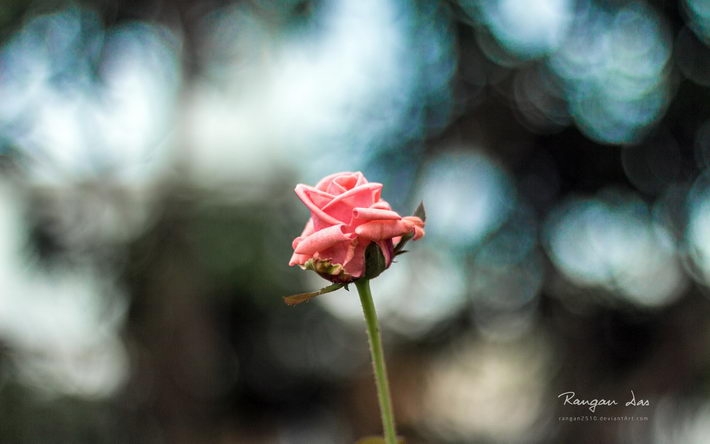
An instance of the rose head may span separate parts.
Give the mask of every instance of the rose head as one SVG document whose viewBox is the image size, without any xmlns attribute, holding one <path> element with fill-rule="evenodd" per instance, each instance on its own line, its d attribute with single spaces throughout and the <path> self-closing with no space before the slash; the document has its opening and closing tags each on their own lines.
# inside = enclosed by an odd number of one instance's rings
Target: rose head
<svg viewBox="0 0 710 444">
<path fill-rule="evenodd" d="M 328 280 L 338 283 L 349 283 L 374 271 L 367 269 L 366 255 L 377 254 L 381 269 L 389 268 L 398 244 L 409 238 L 416 240 L 424 236 L 424 221 L 418 216 L 400 217 L 381 196 L 382 184 L 368 182 L 361 172 L 344 172 L 330 175 L 321 180 L 315 187 L 301 184 L 296 186 L 295 192 L 312 214 L 301 235 L 294 240 L 292 245 L 294 250 L 289 265 L 298 265 L 315 271 Z"/>
</svg>

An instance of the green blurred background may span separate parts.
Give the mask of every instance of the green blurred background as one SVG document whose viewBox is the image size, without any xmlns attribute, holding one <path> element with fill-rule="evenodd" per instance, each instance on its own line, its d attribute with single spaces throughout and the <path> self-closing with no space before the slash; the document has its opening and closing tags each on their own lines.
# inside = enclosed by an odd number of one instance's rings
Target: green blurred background
<svg viewBox="0 0 710 444">
<path fill-rule="evenodd" d="M 293 308 L 282 303 L 283 296 L 324 286 L 316 275 L 288 267 L 292 241 L 309 216 L 292 189 L 338 171 L 359 171 L 384 186 L 384 196 L 400 214 L 410 214 L 421 199 L 428 209 L 427 235 L 372 285 L 384 333 L 399 431 L 410 443 L 710 443 L 710 36 L 710 4 L 707 0 L 655 1 L 589 0 L 311 0 L 179 1 L 145 0 L 72 2 L 1 0 L 0 5 L 0 443 L 348 443 L 381 430 L 363 323 L 356 294 L 341 290 Z M 558 394 L 572 390 L 581 399 L 614 399 L 619 406 L 565 406 Z M 650 406 L 625 406 L 632 393 Z"/>
</svg>

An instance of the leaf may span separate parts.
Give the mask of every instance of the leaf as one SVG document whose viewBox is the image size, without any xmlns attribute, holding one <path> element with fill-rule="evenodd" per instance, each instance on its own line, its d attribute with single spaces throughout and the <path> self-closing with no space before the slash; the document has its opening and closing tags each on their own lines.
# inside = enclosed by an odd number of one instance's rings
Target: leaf
<svg viewBox="0 0 710 444">
<path fill-rule="evenodd" d="M 291 295 L 283 298 L 286 304 L 291 306 L 306 302 L 315 297 L 324 294 L 335 291 L 345 286 L 345 284 L 341 283 L 335 283 L 316 291 L 312 292 L 308 292 Z"/>
</svg>

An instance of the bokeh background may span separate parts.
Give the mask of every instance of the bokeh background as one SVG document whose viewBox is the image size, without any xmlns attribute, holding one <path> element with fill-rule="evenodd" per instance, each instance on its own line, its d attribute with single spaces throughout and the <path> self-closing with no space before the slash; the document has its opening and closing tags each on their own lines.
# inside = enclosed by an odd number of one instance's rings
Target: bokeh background
<svg viewBox="0 0 710 444">
<path fill-rule="evenodd" d="M 282 296 L 323 287 L 317 276 L 287 266 L 293 240 L 308 217 L 292 188 L 340 170 L 359 170 L 384 186 L 384 196 L 401 214 L 409 214 L 422 199 L 428 212 L 427 236 L 372 285 L 384 332 L 399 429 L 410 443 L 709 443 L 710 431 L 710 4 L 707 0 L 653 1 L 591 0 L 375 0 L 38 1 L 2 0 L 0 4 L 0 443 L 350 443 L 381 428 L 357 295 L 341 290 L 296 307 L 284 306 Z M 563 421 L 559 417 L 591 415 L 584 407 L 563 406 L 557 395 L 568 390 L 585 399 L 616 399 L 619 406 L 598 408 L 596 415 L 646 417 L 641 421 Z M 625 407 L 631 391 L 649 407 Z"/>
</svg>

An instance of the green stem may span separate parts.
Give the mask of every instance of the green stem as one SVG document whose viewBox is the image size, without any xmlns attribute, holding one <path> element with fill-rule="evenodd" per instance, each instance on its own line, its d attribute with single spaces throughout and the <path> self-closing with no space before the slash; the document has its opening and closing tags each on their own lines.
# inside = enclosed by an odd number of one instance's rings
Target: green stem
<svg viewBox="0 0 710 444">
<path fill-rule="evenodd" d="M 397 444 L 395 424 L 388 379 L 378 321 L 368 279 L 360 279 L 355 281 L 357 287 L 364 313 L 367 329 L 378 397 L 383 426 L 385 441 L 386 444 Z"/>
</svg>

